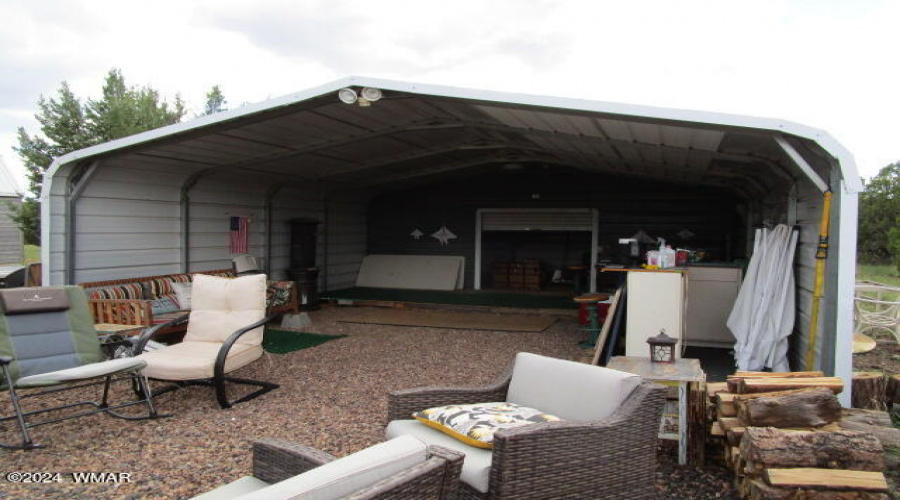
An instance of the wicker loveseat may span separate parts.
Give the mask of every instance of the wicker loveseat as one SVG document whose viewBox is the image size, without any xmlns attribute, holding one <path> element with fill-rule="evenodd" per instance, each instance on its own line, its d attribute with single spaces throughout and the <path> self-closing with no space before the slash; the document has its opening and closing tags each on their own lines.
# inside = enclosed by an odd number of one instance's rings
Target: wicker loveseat
<svg viewBox="0 0 900 500">
<path fill-rule="evenodd" d="M 218 269 L 193 273 L 183 273 L 80 283 L 88 295 L 90 308 L 96 323 L 106 323 L 149 327 L 165 323 L 184 315 L 187 311 L 179 307 L 174 297 L 173 283 L 190 283 L 196 273 L 217 276 L 234 276 L 232 269 Z M 268 281 L 267 300 L 268 314 L 286 314 L 299 312 L 299 303 L 296 285 L 293 281 Z M 156 334 L 160 335 L 184 332 L 186 327 L 183 323 L 167 327 Z M 167 310 L 158 308 L 154 314 L 154 302 L 160 299 L 170 299 L 174 305 Z"/>
<path fill-rule="evenodd" d="M 477 388 L 451 388 L 429 387 L 391 392 L 389 398 L 387 437 L 413 436 L 430 445 L 443 446 L 465 454 L 461 475 L 459 499 L 471 500 L 630 499 L 656 499 L 657 495 L 655 479 L 657 437 L 666 388 L 613 370 L 520 352 L 511 369 L 489 386 Z M 561 416 L 563 421 L 538 423 L 499 431 L 494 436 L 492 450 L 474 448 L 410 418 L 412 413 L 439 406 L 503 401 L 513 402 Z M 613 412 L 599 418 L 594 415 L 604 407 Z"/>
<path fill-rule="evenodd" d="M 276 439 L 264 439 L 253 443 L 253 474 L 193 498 L 192 500 L 302 500 L 332 498 L 344 500 L 456 500 L 462 455 L 444 448 L 426 445 L 414 439 L 406 437 L 378 444 L 339 459 L 317 449 Z"/>
</svg>

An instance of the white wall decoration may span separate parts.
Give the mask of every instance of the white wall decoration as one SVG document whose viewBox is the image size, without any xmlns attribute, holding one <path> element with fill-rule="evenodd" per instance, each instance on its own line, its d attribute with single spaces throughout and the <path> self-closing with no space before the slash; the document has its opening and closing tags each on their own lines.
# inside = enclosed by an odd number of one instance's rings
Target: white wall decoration
<svg viewBox="0 0 900 500">
<path fill-rule="evenodd" d="M 420 240 L 421 238 L 424 234 L 419 228 L 415 228 L 410 234 L 415 240 Z"/>
<path fill-rule="evenodd" d="M 442 245 L 447 245 L 451 239 L 456 239 L 457 237 L 454 233 L 449 230 L 446 226 L 442 226 L 439 230 L 431 234 L 431 236 L 441 242 Z"/>
</svg>

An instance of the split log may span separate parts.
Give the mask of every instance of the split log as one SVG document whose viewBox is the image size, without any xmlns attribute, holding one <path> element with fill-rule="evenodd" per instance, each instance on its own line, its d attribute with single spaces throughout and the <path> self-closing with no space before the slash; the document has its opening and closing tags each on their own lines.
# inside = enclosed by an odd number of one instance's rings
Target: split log
<svg viewBox="0 0 900 500">
<path fill-rule="evenodd" d="M 764 392 L 740 394 L 734 394 L 733 400 L 736 404 L 740 401 L 745 401 L 751 399 L 765 397 L 773 397 L 782 396 L 799 392 L 803 391 L 808 389 L 800 388 L 802 389 L 794 389 L 770 392 Z"/>
<path fill-rule="evenodd" d="M 838 377 L 816 377 L 812 378 L 755 378 L 741 379 L 738 383 L 738 392 L 742 394 L 747 393 L 769 392 L 793 389 L 805 388 L 822 387 L 830 389 L 834 394 L 838 394 L 843 391 L 844 384 L 842 379 Z"/>
<path fill-rule="evenodd" d="M 851 423 L 855 423 L 864 424 L 881 427 L 892 427 L 893 423 L 889 413 L 885 411 L 881 411 L 861 409 L 850 409 L 844 408 L 842 412 L 840 424 Z"/>
<path fill-rule="evenodd" d="M 838 400 L 828 388 L 814 388 L 791 392 L 786 394 L 737 400 L 735 404 L 737 408 L 738 418 L 743 426 L 770 427 L 820 427 L 839 420 L 841 416 L 841 406 Z"/>
<path fill-rule="evenodd" d="M 723 392 L 727 392 L 727 382 L 712 382 L 706 384 L 706 392 L 710 401 L 715 401 L 715 397 L 717 393 Z"/>
<path fill-rule="evenodd" d="M 729 393 L 718 393 L 716 397 L 717 417 L 720 419 L 724 417 L 736 417 L 737 413 L 734 404 L 734 400 L 735 394 Z"/>
<path fill-rule="evenodd" d="M 852 399 L 851 403 L 853 408 L 860 408 L 878 410 L 883 410 L 887 409 L 887 405 L 886 396 L 887 380 L 882 373 L 876 372 L 854 372 L 852 382 Z"/>
<path fill-rule="evenodd" d="M 792 488 L 779 488 L 768 485 L 762 480 L 752 480 L 749 485 L 750 497 L 753 500 L 889 500 L 888 493 L 878 492 L 858 491 L 854 492 L 838 491 L 807 490 Z"/>
<path fill-rule="evenodd" d="M 820 371 L 806 371 L 784 372 L 773 372 L 751 371 L 742 371 L 738 370 L 733 374 L 728 377 L 745 377 L 750 378 L 755 377 L 759 378 L 770 377 L 780 378 L 787 377 L 820 377 L 824 376 L 824 372 Z"/>
<path fill-rule="evenodd" d="M 888 492 L 888 486 L 884 474 L 880 472 L 824 469 L 820 468 L 793 468 L 783 469 L 771 468 L 766 470 L 765 477 L 768 484 L 776 487 L 839 490 L 859 490 L 879 492 Z"/>
<path fill-rule="evenodd" d="M 737 450 L 734 455 L 733 460 L 733 467 L 732 472 L 734 473 L 735 481 L 735 487 L 738 488 L 740 487 L 740 481 L 744 476 L 744 461 L 739 452 L 739 448 L 734 448 Z"/>
<path fill-rule="evenodd" d="M 739 393 L 738 386 L 740 380 L 751 378 L 755 379 L 778 378 L 798 378 L 825 377 L 824 372 L 818 371 L 792 372 L 765 372 L 743 371 L 737 371 L 735 374 L 728 376 L 726 382 L 730 392 Z"/>
<path fill-rule="evenodd" d="M 721 419 L 718 421 L 726 438 L 726 440 L 729 446 L 736 447 L 740 444 L 740 439 L 734 440 L 733 433 L 734 429 L 740 428 L 743 429 L 738 419 L 734 417 L 727 417 Z"/>
<path fill-rule="evenodd" d="M 887 412 L 855 409 L 844 409 L 841 419 L 838 423 L 841 428 L 854 431 L 871 433 L 879 440 L 886 451 L 885 455 L 886 467 L 890 470 L 900 469 L 900 456 L 888 450 L 900 449 L 900 429 L 893 427 L 890 417 Z"/>
<path fill-rule="evenodd" d="M 722 428 L 725 433 L 728 429 L 739 426 L 741 425 L 739 419 L 735 417 L 723 417 L 718 420 L 718 422 Z"/>
<path fill-rule="evenodd" d="M 741 456 L 739 447 L 731 446 L 728 453 L 729 463 L 728 461 L 730 467 L 734 468 L 738 462 Z"/>
<path fill-rule="evenodd" d="M 695 465 L 703 465 L 705 461 L 706 435 L 706 414 L 707 396 L 700 382 L 690 382 L 688 389 L 688 393 L 689 403 L 687 419 L 687 438 L 688 463 Z"/>
<path fill-rule="evenodd" d="M 737 426 L 731 428 L 726 431 L 726 438 L 729 444 L 733 446 L 739 446 L 740 442 L 745 431 L 747 427 L 741 426 Z"/>
<path fill-rule="evenodd" d="M 745 431 L 740 447 L 740 453 L 746 461 L 769 468 L 787 468 L 804 467 L 842 469 L 879 472 L 884 469 L 884 453 L 880 443 L 876 437 L 868 433 L 844 430 L 829 432 L 803 431 L 791 431 L 772 428 L 748 427 Z"/>
<path fill-rule="evenodd" d="M 711 428 L 710 433 L 713 436 L 723 436 L 726 434 L 725 433 L 721 425 L 718 421 L 717 421 L 712 424 Z"/>
<path fill-rule="evenodd" d="M 888 378 L 886 383 L 887 387 L 886 401 L 890 404 L 900 404 L 900 374 L 896 374 L 889 377 Z"/>
</svg>

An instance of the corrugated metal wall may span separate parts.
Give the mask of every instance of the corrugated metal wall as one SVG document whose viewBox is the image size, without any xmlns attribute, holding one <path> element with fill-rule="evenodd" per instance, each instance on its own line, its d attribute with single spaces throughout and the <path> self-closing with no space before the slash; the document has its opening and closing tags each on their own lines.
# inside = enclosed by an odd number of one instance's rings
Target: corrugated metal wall
<svg viewBox="0 0 900 500">
<path fill-rule="evenodd" d="M 816 252 L 823 199 L 822 193 L 809 181 L 803 179 L 797 184 L 796 223 L 800 230 L 795 258 L 795 280 L 797 289 L 796 304 L 795 332 L 791 344 L 791 364 L 794 369 L 800 369 L 803 365 L 808 346 L 809 329 L 812 306 L 812 300 L 815 278 Z M 820 315 L 820 324 L 824 323 L 824 315 Z M 817 352 L 821 352 L 821 343 L 819 343 Z M 822 313 L 827 308 L 823 302 Z"/>
<path fill-rule="evenodd" d="M 330 291 L 354 286 L 362 259 L 367 254 L 368 234 L 369 229 L 367 223 L 367 197 L 351 194 L 345 194 L 329 200 L 326 218 L 327 224 L 325 237 L 328 250 L 327 261 L 323 264 L 320 260 L 320 267 L 326 267 L 326 282 L 323 286 Z"/>
<path fill-rule="evenodd" d="M 109 160 L 100 164 L 77 203 L 74 265 L 75 269 L 74 282 L 81 282 L 180 272 L 180 240 L 179 211 L 180 189 L 187 176 L 175 168 L 166 168 L 163 164 L 133 161 L 126 164 L 117 160 Z M 64 240 L 54 234 L 51 243 L 51 258 L 54 262 L 51 280 L 53 284 L 63 283 L 65 279 L 63 254 Z M 65 231 L 65 182 L 53 183 L 54 191 L 60 190 L 59 196 L 54 196 L 53 203 L 62 205 L 55 211 L 60 219 L 53 224 L 54 233 Z"/>
<path fill-rule="evenodd" d="M 588 174 L 566 174 L 552 175 L 490 174 L 455 183 L 435 185 L 382 195 L 371 201 L 369 215 L 369 252 L 375 254 L 461 255 L 466 257 L 466 287 L 473 287 L 474 269 L 475 216 L 478 208 L 596 208 L 600 210 L 600 244 L 615 245 L 617 238 L 629 236 L 642 229 L 654 236 L 661 235 L 672 241 L 679 230 L 687 228 L 697 235 L 696 244 L 703 247 L 724 247 L 726 235 L 736 253 L 743 251 L 743 229 L 735 208 L 737 201 L 733 194 L 709 188 L 697 188 Z M 444 224 L 458 236 L 445 247 L 429 235 Z M 427 234 L 420 240 L 413 239 L 409 234 L 415 227 Z M 483 271 L 490 268 L 491 262 L 483 262 Z"/>
<path fill-rule="evenodd" d="M 274 279 L 280 279 L 285 277 L 285 270 L 290 266 L 290 219 L 299 218 L 320 221 L 324 221 L 324 207 L 321 194 L 310 190 L 289 187 L 279 191 L 273 199 L 272 248 L 271 253 L 272 257 L 271 274 Z M 317 261 L 320 265 L 323 261 L 324 243 L 322 236 L 324 229 L 320 224 L 317 245 Z"/>
<path fill-rule="evenodd" d="M 76 224 L 75 283 L 81 282 L 174 273 L 182 270 L 180 211 L 181 188 L 188 179 L 190 171 L 155 161 L 107 160 L 99 166 L 77 203 Z M 266 196 L 273 183 L 269 180 L 226 174 L 203 176 L 190 191 L 190 272 L 229 267 L 233 255 L 228 251 L 230 216 L 250 217 L 248 249 L 265 266 Z M 328 224 L 320 226 L 317 254 L 319 267 L 328 266 L 327 272 L 320 273 L 320 280 L 331 288 L 352 286 L 366 246 L 366 198 L 357 193 L 328 201 Z M 282 279 L 289 264 L 290 229 L 287 221 L 295 217 L 326 221 L 326 212 L 322 194 L 310 189 L 286 188 L 277 192 L 272 201 L 272 278 Z M 64 237 L 65 225 L 65 178 L 58 178 L 51 196 L 55 221 L 50 239 L 51 284 L 65 283 Z M 324 255 L 326 240 L 330 250 L 328 258 Z"/>
<path fill-rule="evenodd" d="M 23 237 L 21 232 L 10 217 L 10 212 L 9 203 L 18 206 L 21 200 L 17 197 L 0 197 L 0 264 L 17 264 L 23 262 Z"/>
<path fill-rule="evenodd" d="M 258 257 L 260 261 L 260 265 L 264 267 L 265 245 L 265 197 L 271 182 L 259 177 L 255 178 L 231 174 L 219 174 L 201 178 L 190 192 L 190 271 L 197 271 L 230 267 L 233 255 L 229 251 L 229 227 L 230 217 L 237 216 L 248 217 L 248 253 Z"/>
</svg>

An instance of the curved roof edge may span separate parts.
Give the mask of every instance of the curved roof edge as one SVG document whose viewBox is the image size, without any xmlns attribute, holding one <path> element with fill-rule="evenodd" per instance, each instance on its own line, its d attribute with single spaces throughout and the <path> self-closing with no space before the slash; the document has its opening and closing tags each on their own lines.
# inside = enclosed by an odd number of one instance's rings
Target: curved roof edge
<svg viewBox="0 0 900 500">
<path fill-rule="evenodd" d="M 376 87 L 384 90 L 434 96 L 536 106 L 685 122 L 692 122 L 723 126 L 758 129 L 798 136 L 814 141 L 838 160 L 847 192 L 854 193 L 861 191 L 863 186 L 852 154 L 830 134 L 822 130 L 789 121 L 732 114 L 568 98 L 515 93 L 406 82 L 358 76 L 350 76 L 302 91 L 179 123 L 136 134 L 72 152 L 57 158 L 47 170 L 41 196 L 42 201 L 49 195 L 51 180 L 62 165 L 118 149 L 236 119 L 257 113 L 291 105 L 336 91 L 346 86 L 363 86 Z"/>
</svg>

